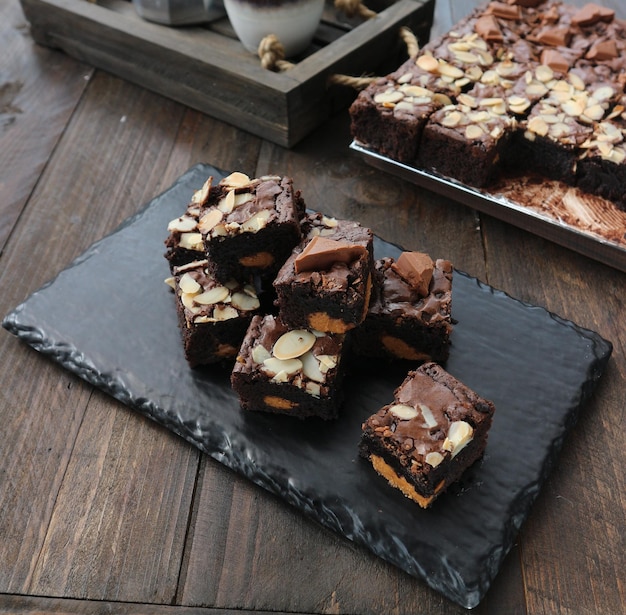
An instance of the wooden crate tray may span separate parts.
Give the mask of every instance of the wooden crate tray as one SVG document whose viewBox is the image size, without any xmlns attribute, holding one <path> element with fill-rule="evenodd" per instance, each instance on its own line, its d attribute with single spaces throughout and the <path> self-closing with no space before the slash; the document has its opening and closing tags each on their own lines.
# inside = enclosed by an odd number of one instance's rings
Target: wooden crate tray
<svg viewBox="0 0 626 615">
<path fill-rule="evenodd" d="M 61 49 L 69 55 L 285 147 L 292 147 L 334 113 L 346 107 L 355 96 L 355 90 L 347 86 L 327 84 L 331 75 L 382 75 L 397 67 L 406 57 L 406 45 L 399 37 L 400 26 L 407 25 L 424 43 L 431 23 L 434 0 L 402 0 L 377 8 L 372 4 L 365 5 L 379 13 L 375 18 L 351 25 L 347 18 L 341 23 L 332 7 L 328 6 L 311 48 L 286 72 L 274 72 L 263 68 L 258 57 L 244 49 L 226 18 L 201 26 L 171 27 L 149 22 L 141 18 L 128 0 L 100 0 L 96 3 L 79 0 L 21 0 L 22 8 L 30 24 L 33 39 L 40 44 Z"/>
</svg>

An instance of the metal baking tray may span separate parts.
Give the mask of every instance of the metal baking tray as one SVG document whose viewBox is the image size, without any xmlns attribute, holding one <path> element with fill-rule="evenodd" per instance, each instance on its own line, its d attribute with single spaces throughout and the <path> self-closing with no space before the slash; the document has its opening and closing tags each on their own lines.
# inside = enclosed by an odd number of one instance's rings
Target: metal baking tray
<svg viewBox="0 0 626 615">
<path fill-rule="evenodd" d="M 507 176 L 488 188 L 477 189 L 450 178 L 396 161 L 374 151 L 353 140 L 349 148 L 358 153 L 371 165 L 382 170 L 504 221 L 622 271 L 626 271 L 626 213 L 610 201 L 586 193 L 560 182 L 529 175 Z"/>
</svg>

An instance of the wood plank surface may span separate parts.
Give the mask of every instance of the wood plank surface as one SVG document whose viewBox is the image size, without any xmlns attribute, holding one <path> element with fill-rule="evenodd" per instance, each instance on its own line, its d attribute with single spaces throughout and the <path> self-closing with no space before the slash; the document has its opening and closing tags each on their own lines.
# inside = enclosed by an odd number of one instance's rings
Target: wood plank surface
<svg viewBox="0 0 626 615">
<path fill-rule="evenodd" d="M 1 78 L 10 85 L 2 88 L 3 122 L 0 128 L 0 246 L 0 311 L 2 316 L 198 162 L 251 174 L 276 173 L 294 177 L 311 207 L 339 217 L 358 219 L 388 241 L 451 259 L 455 266 L 507 292 L 599 332 L 616 346 L 606 374 L 566 441 L 560 457 L 490 592 L 474 611 L 478 614 L 614 615 L 625 605 L 626 456 L 623 429 L 626 400 L 626 275 L 452 201 L 375 170 L 349 151 L 350 134 L 347 114 L 339 113 L 291 150 L 281 147 L 101 71 L 90 72 L 83 64 L 32 43 L 17 0 L 1 0 L 0 5 L 0 41 L 11 42 L 11 51 L 0 58 Z M 141 614 L 328 613 L 453 615 L 466 612 L 420 582 L 307 519 L 292 508 L 207 457 L 165 429 L 140 416 L 39 355 L 3 331 L 0 335 L 0 613 L 98 613 Z M 437 1 L 437 9 L 458 10 L 457 3 Z"/>
</svg>

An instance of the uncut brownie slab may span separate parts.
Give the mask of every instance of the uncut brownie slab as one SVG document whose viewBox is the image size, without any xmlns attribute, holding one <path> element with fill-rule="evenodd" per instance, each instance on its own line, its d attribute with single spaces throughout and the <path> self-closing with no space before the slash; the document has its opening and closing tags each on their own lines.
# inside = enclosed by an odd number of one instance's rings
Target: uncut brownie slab
<svg viewBox="0 0 626 615">
<path fill-rule="evenodd" d="M 373 260 L 373 234 L 370 229 L 361 226 L 358 222 L 321 217 L 313 218 L 303 224 L 312 227 L 303 242 L 297 246 L 278 273 L 273 284 L 277 295 L 276 304 L 281 318 L 292 327 L 310 328 L 333 333 L 344 333 L 360 324 L 365 318 L 371 295 Z"/>
<path fill-rule="evenodd" d="M 275 315 L 257 315 L 251 321 L 231 375 L 232 388 L 238 394 L 242 407 L 247 410 L 289 415 L 300 418 L 317 417 L 326 420 L 337 418 L 343 399 L 342 385 L 344 374 L 344 364 L 343 359 L 345 336 L 340 334 L 326 334 L 315 330 L 290 328 Z"/>
<path fill-rule="evenodd" d="M 167 280 L 175 293 L 179 326 L 181 333 L 185 357 L 191 367 L 234 360 L 241 344 L 253 315 L 258 312 L 260 305 L 255 289 L 251 284 L 243 284 L 233 279 L 223 284 L 212 275 L 208 261 L 204 259 L 175 267 L 173 277 Z"/>
<path fill-rule="evenodd" d="M 375 471 L 387 480 L 389 484 L 424 508 L 428 508 L 436 498 L 446 491 L 447 487 L 458 480 L 467 468 L 483 456 L 495 408 L 492 402 L 481 397 L 435 363 L 427 363 L 408 373 L 405 381 L 395 390 L 393 401 L 368 418 L 363 424 L 359 452 L 362 457 L 369 460 Z"/>
<path fill-rule="evenodd" d="M 208 190 L 198 225 L 203 238 L 206 253 L 216 277 L 223 282 L 233 278 L 242 280 L 256 274 L 264 278 L 272 278 L 301 239 L 300 221 L 304 214 L 305 207 L 299 191 L 294 191 L 292 179 L 287 177 L 268 176 L 252 179 L 241 173 L 233 173 Z"/>
<path fill-rule="evenodd" d="M 449 261 L 441 259 L 434 261 L 427 254 L 416 252 L 404 252 L 395 260 L 387 256 L 375 262 L 374 288 L 371 303 L 365 321 L 350 333 L 353 352 L 361 356 L 391 360 L 430 361 L 443 362 L 448 358 L 452 328 L 451 314 L 453 269 Z"/>
</svg>

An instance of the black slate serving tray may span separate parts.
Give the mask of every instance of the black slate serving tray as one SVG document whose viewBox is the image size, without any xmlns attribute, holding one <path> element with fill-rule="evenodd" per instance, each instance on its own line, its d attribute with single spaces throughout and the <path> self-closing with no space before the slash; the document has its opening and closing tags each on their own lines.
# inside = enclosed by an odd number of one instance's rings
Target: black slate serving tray
<svg viewBox="0 0 626 615">
<path fill-rule="evenodd" d="M 162 280 L 170 274 L 163 256 L 167 222 L 182 213 L 192 194 L 210 174 L 219 179 L 226 174 L 208 165 L 197 165 L 112 234 L 98 242 L 60 274 L 7 315 L 1 324 L 10 332 L 80 377 L 179 435 L 215 459 L 292 504 L 313 519 L 374 552 L 468 609 L 477 605 L 488 590 L 559 453 L 565 437 L 605 369 L 613 346 L 597 334 L 535 306 L 524 304 L 457 270 L 453 285 L 453 316 L 457 322 L 447 370 L 493 402 L 497 407 L 486 455 L 426 512 L 386 485 L 356 453 L 362 420 L 390 400 L 406 373 L 406 367 L 354 366 L 346 384 L 348 400 L 339 420 L 331 423 L 243 412 L 229 386 L 229 372 L 220 368 L 188 369 L 182 352 L 172 294 Z M 399 254 L 399 248 L 377 238 L 376 257 Z M 94 315 L 99 325 L 94 333 Z"/>
</svg>

